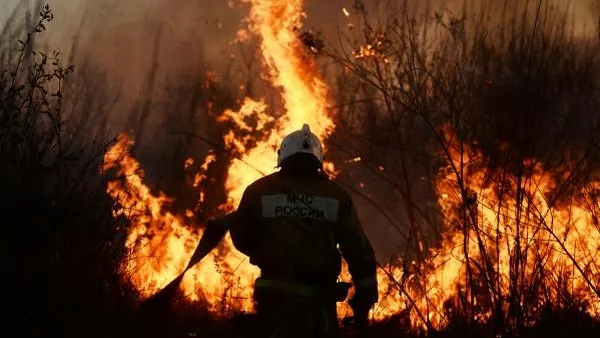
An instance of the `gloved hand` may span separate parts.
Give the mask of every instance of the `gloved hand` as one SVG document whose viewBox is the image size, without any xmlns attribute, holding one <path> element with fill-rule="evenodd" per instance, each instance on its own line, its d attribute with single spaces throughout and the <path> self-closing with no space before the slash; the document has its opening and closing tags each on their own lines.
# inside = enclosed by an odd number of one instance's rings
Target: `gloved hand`
<svg viewBox="0 0 600 338">
<path fill-rule="evenodd" d="M 368 314 L 373 305 L 378 301 L 378 293 L 377 284 L 376 281 L 368 285 L 356 286 L 354 296 L 348 301 L 353 311 L 354 320 L 359 337 L 367 337 L 368 335 L 367 331 L 368 327 Z"/>
<path fill-rule="evenodd" d="M 349 304 L 353 310 L 354 314 L 356 315 L 359 313 L 368 313 L 372 306 L 377 302 L 378 298 L 378 294 L 377 283 L 372 284 L 367 286 L 358 286 L 355 288 L 355 292 L 353 296 L 349 301 Z"/>
</svg>

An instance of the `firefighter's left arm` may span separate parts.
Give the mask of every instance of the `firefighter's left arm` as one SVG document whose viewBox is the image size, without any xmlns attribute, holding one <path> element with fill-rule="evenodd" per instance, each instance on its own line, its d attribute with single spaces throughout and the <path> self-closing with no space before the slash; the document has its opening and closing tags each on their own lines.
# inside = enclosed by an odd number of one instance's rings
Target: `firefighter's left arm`
<svg viewBox="0 0 600 338">
<path fill-rule="evenodd" d="M 334 231 L 341 250 L 342 254 L 348 265 L 349 271 L 357 287 L 358 286 L 368 286 L 377 285 L 376 274 L 377 264 L 374 251 L 371 244 L 364 231 L 352 198 L 349 194 L 343 201 L 338 224 L 334 225 Z"/>
<path fill-rule="evenodd" d="M 378 301 L 378 287 L 376 275 L 377 264 L 374 251 L 363 229 L 352 198 L 348 195 L 342 205 L 339 222 L 335 228 L 336 232 L 336 236 L 343 256 L 347 263 L 349 271 L 353 279 L 355 286 L 355 293 L 349 303 L 353 310 L 356 319 L 364 325 L 367 320 L 369 310 Z"/>
</svg>

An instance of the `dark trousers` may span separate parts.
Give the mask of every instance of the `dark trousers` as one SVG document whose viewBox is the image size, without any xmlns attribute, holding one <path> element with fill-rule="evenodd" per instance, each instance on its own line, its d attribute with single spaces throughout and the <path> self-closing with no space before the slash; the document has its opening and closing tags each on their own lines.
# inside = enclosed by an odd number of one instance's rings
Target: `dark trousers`
<svg viewBox="0 0 600 338">
<path fill-rule="evenodd" d="M 304 297 L 268 288 L 257 288 L 254 292 L 254 298 L 256 302 L 257 327 L 256 338 L 335 338 L 339 337 L 339 331 L 335 301 L 321 298 Z"/>
</svg>

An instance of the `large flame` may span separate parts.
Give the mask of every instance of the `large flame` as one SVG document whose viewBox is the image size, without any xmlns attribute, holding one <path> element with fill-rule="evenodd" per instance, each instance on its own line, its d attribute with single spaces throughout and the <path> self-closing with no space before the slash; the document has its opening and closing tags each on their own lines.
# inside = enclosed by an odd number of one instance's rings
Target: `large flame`
<svg viewBox="0 0 600 338">
<path fill-rule="evenodd" d="M 560 186 L 556 180 L 567 176 L 548 172 L 535 160 L 526 160 L 522 165 L 530 171 L 521 177 L 502 169 L 490 170 L 483 154 L 464 144 L 459 145 L 448 128 L 444 130 L 445 138 L 449 145 L 446 149 L 447 164 L 441 169 L 435 180 L 444 227 L 444 237 L 439 247 L 430 250 L 428 260 L 419 264 L 414 263 L 408 276 L 398 266 L 387 266 L 379 275 L 381 301 L 373 312 L 374 319 L 381 320 L 392 316 L 407 308 L 413 327 L 443 329 L 455 313 L 465 313 L 476 321 L 485 322 L 494 314 L 507 321 L 511 305 L 525 307 L 524 325 L 534 325 L 544 305 L 570 304 L 571 299 L 593 317 L 600 318 L 600 229 L 598 221 L 600 185 L 596 180 L 557 198 L 556 189 Z"/>
<path fill-rule="evenodd" d="M 308 123 L 312 131 L 323 141 L 333 132 L 334 125 L 327 108 L 328 89 L 319 74 L 313 57 L 298 37 L 303 11 L 303 0 L 273 0 L 269 1 L 253 0 L 243 0 L 251 5 L 249 30 L 260 38 L 260 53 L 265 67 L 265 77 L 274 86 L 280 89 L 284 110 L 277 122 L 271 125 L 264 139 L 258 141 L 254 147 L 248 148 L 233 131 L 226 137 L 226 143 L 242 155 L 240 159 L 234 160 L 229 170 L 226 185 L 230 206 L 237 206 L 245 188 L 252 182 L 266 174 L 273 172 L 275 166 L 276 152 L 278 145 L 286 134 L 301 128 L 304 123 Z M 266 112 L 267 107 L 264 103 L 246 99 L 240 111 L 225 111 L 220 121 L 229 120 L 235 122 L 240 130 L 263 131 L 263 127 L 275 119 Z M 252 130 L 242 117 L 252 117 L 258 121 L 257 126 Z M 328 169 L 332 171 L 333 167 L 329 164 Z"/>
<path fill-rule="evenodd" d="M 447 313 L 442 308 L 451 299 L 457 307 L 459 291 L 467 300 L 470 296 L 475 303 L 466 309 L 475 319 L 484 320 L 492 315 L 491 309 L 495 306 L 502 315 L 507 315 L 511 299 L 519 306 L 530 306 L 527 310 L 532 317 L 524 319 L 526 324 L 532 324 L 536 314 L 546 304 L 568 304 L 568 296 L 586 306 L 587 312 L 595 317 L 600 316 L 600 260 L 598 256 L 600 249 L 600 229 L 598 219 L 600 185 L 596 181 L 579 187 L 570 187 L 561 195 L 557 193 L 572 183 L 559 184 L 556 179 L 566 179 L 568 175 L 549 172 L 535 159 L 524 160 L 525 175 L 510 173 L 506 168 L 494 170 L 487 168 L 485 156 L 465 144 L 458 145 L 456 139 L 446 128 L 445 134 L 449 144 L 448 163 L 441 171 L 436 183 L 439 194 L 439 202 L 444 219 L 446 236 L 441 248 L 432 253 L 431 267 L 435 267 L 426 278 L 421 288 L 428 291 L 429 311 L 422 307 L 422 313 L 430 313 L 433 323 L 443 327 Z M 562 172 L 571 172 L 566 168 Z"/>
<path fill-rule="evenodd" d="M 408 264 L 393 264 L 378 270 L 380 301 L 371 312 L 373 319 L 380 321 L 406 310 L 413 326 L 443 328 L 456 310 L 465 311 L 478 321 L 490 319 L 492 307 L 506 313 L 511 297 L 518 303 L 526 300 L 514 297 L 516 290 L 544 286 L 534 303 L 539 306 L 546 300 L 559 302 L 567 293 L 586 302 L 588 313 L 600 317 L 598 256 L 600 237 L 597 218 L 599 183 L 591 184 L 574 193 L 570 203 L 554 203 L 551 196 L 556 183 L 555 178 L 538 165 L 534 166 L 527 180 L 521 183 L 508 173 L 488 171 L 482 155 L 465 146 L 456 148 L 453 143 L 447 150 L 447 165 L 441 169 L 435 181 L 445 234 L 440 246 L 430 250 L 427 262 L 411 262 L 409 272 L 402 269 Z M 246 98 L 238 111 L 224 111 L 219 120 L 236 126 L 225 136 L 225 144 L 239 157 L 230 164 L 225 185 L 228 199 L 222 209 L 229 211 L 236 207 L 244 190 L 250 183 L 274 170 L 277 147 L 283 136 L 307 123 L 322 140 L 326 140 L 335 127 L 327 107 L 328 90 L 317 71 L 314 58 L 298 37 L 302 16 L 302 0 L 243 0 L 250 5 L 249 30 L 260 39 L 260 54 L 265 66 L 265 78 L 281 91 L 283 107 L 273 116 L 268 113 L 266 101 Z M 105 156 L 105 169 L 115 168 L 123 178 L 109 182 L 108 192 L 119 205 L 114 216 L 125 216 L 131 225 L 126 245 L 133 255 L 123 264 L 131 281 L 144 297 L 150 296 L 180 273 L 186 265 L 201 234 L 193 217 L 181 217 L 165 211 L 170 199 L 160 193 L 153 194 L 144 183 L 140 165 L 127 152 L 132 143 L 124 134 Z M 224 314 L 224 298 L 228 309 L 252 310 L 252 285 L 258 271 L 234 249 L 228 237 L 222 246 L 194 268 L 183 281 L 182 290 L 193 300 L 204 301 L 215 313 Z M 340 317 L 349 313 L 348 307 L 340 303 Z M 214 160 L 214 155 L 209 153 L 206 164 Z M 329 171 L 334 172 L 333 164 L 328 164 Z M 345 269 L 342 277 L 350 279 Z M 199 174 L 198 181 L 206 178 Z"/>
<path fill-rule="evenodd" d="M 131 224 L 126 243 L 126 248 L 130 254 L 123 264 L 124 273 L 144 298 L 151 296 L 179 275 L 185 268 L 202 234 L 202 230 L 198 227 L 194 217 L 183 218 L 166 211 L 171 200 L 161 193 L 153 194 L 143 181 L 143 172 L 138 162 L 129 155 L 130 148 L 134 142 L 125 134 L 121 134 L 114 145 L 105 153 L 103 170 L 113 169 L 117 171 L 118 178 L 109 182 L 107 191 L 118 204 L 114 211 L 114 217 L 126 217 Z M 252 280 L 257 271 L 252 267 L 239 267 L 244 257 L 234 249 L 230 241 L 226 241 L 218 250 L 213 252 L 186 274 L 181 285 L 182 291 L 192 300 L 200 300 L 206 303 L 210 310 L 221 313 L 228 309 L 250 310 L 252 304 L 248 300 L 252 292 L 246 287 Z M 214 155 L 209 153 L 202 168 L 206 170 L 208 164 L 214 160 Z M 201 172 L 196 178 L 196 186 L 204 178 Z M 232 275 L 231 271 L 240 271 L 236 276 Z"/>
</svg>

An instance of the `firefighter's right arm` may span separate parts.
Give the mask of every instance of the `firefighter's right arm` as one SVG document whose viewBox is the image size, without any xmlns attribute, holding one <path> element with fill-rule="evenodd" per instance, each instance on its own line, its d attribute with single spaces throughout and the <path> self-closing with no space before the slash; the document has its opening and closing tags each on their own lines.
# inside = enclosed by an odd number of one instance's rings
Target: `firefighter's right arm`
<svg viewBox="0 0 600 338">
<path fill-rule="evenodd" d="M 376 293 L 377 287 L 376 272 L 377 266 L 374 251 L 363 229 L 355 208 L 352 198 L 350 196 L 342 203 L 336 231 L 336 237 L 343 256 L 348 264 L 349 271 L 353 279 L 356 288 L 363 288 L 375 293 L 374 297 L 377 297 Z"/>
<path fill-rule="evenodd" d="M 244 192 L 238 208 L 229 218 L 227 224 L 235 248 L 246 255 L 252 257 L 255 252 L 257 244 L 254 215 L 253 210 L 257 207 L 253 204 L 256 199 L 253 195 L 252 186 L 249 186 Z"/>
</svg>

